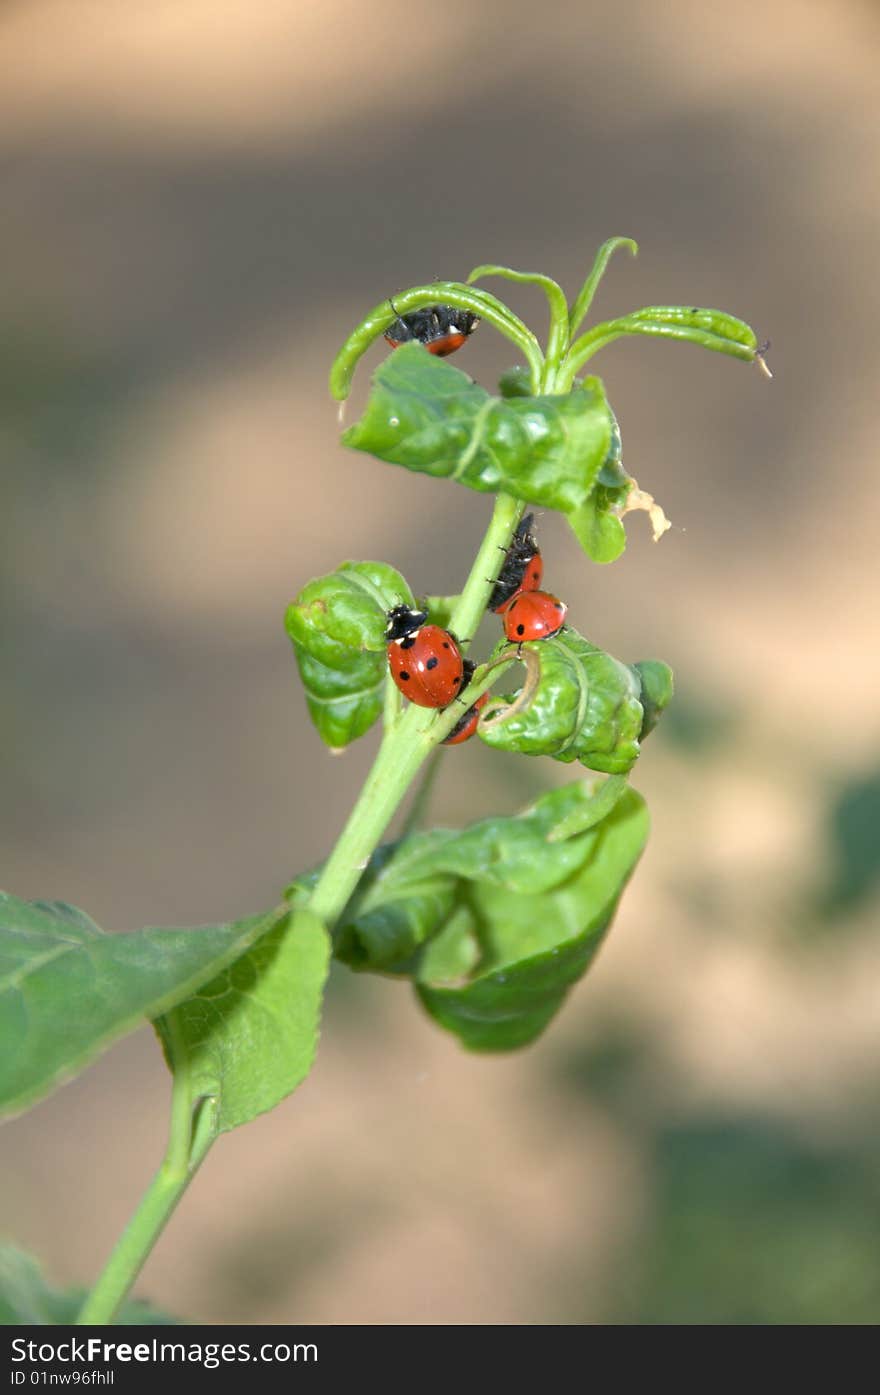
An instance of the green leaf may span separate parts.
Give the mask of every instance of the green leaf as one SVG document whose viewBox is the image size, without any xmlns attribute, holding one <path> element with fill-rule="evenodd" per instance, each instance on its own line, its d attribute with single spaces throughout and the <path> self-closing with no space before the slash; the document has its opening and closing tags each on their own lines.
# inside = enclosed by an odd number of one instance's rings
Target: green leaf
<svg viewBox="0 0 880 1395">
<path fill-rule="evenodd" d="M 548 793 L 522 814 L 509 818 L 491 817 L 463 830 L 432 829 L 378 849 L 336 929 L 335 956 L 353 968 L 407 975 L 412 971 L 415 953 L 444 926 L 456 907 L 460 881 L 484 881 L 514 892 L 547 889 L 566 879 L 582 860 L 581 851 L 565 830 L 566 825 L 578 832 L 587 826 L 584 813 L 593 807 L 594 787 L 582 781 Z M 304 894 L 309 879 L 301 879 L 299 890 Z"/>
<path fill-rule="evenodd" d="M 550 792 L 514 818 L 489 817 L 463 830 L 438 830 L 414 835 L 379 850 L 340 920 L 335 955 L 356 969 L 410 977 L 431 1014 L 475 1049 L 507 1049 L 535 1038 L 554 1015 L 572 982 L 584 972 L 613 914 L 613 909 L 647 836 L 647 816 L 640 798 L 625 790 L 625 781 L 613 778 L 605 782 L 583 781 Z M 305 903 L 317 871 L 299 879 L 288 892 L 295 902 Z"/>
<path fill-rule="evenodd" d="M 210 1096 L 215 1100 L 216 1132 L 230 1131 L 273 1107 L 297 1087 L 310 1071 L 317 1045 L 321 1005 L 330 957 L 330 938 L 319 920 L 305 909 L 289 913 L 251 949 L 172 1011 L 173 1027 L 166 1017 L 155 1022 L 172 1073 L 185 1064 L 194 1098 Z"/>
<path fill-rule="evenodd" d="M 453 365 L 430 354 L 417 344 L 405 344 L 380 365 L 374 376 L 372 391 L 363 418 L 343 435 L 344 443 L 388 461 L 434 477 L 450 478 L 480 492 L 504 492 L 534 504 L 571 513 L 587 500 L 610 447 L 611 417 L 600 380 L 590 377 L 566 395 L 494 398 Z"/>
<path fill-rule="evenodd" d="M 633 667 L 639 678 L 641 689 L 641 701 L 644 712 L 644 720 L 640 735 L 641 741 L 655 728 L 660 717 L 671 701 L 674 694 L 674 679 L 672 670 L 663 661 L 645 660 L 636 663 Z"/>
<path fill-rule="evenodd" d="M 744 322 L 724 311 L 697 307 L 667 306 L 651 306 L 594 326 L 573 343 L 568 352 L 560 379 L 562 384 L 570 384 L 587 361 L 602 348 L 624 335 L 640 335 L 675 339 L 735 357 L 748 362 L 761 361 L 764 350 L 758 346 L 756 333 Z"/>
<path fill-rule="evenodd" d="M 594 646 L 568 626 L 558 636 L 521 646 L 532 676 L 522 694 L 509 708 L 487 705 L 478 727 L 478 734 L 489 747 L 532 755 L 547 755 L 564 762 L 579 761 L 590 769 L 620 775 L 631 769 L 639 754 L 639 738 L 644 718 L 639 677 L 632 669 Z"/>
<path fill-rule="evenodd" d="M 0 1245 L 0 1325 L 73 1325 L 88 1291 L 82 1288 L 56 1288 L 48 1283 L 36 1261 L 31 1256 L 11 1245 Z M 172 1325 L 179 1321 L 144 1302 L 129 1299 L 119 1310 L 113 1322 L 117 1325 Z"/>
<path fill-rule="evenodd" d="M 293 644 L 310 715 L 323 741 L 338 750 L 365 733 L 382 712 L 387 671 L 385 631 L 386 612 L 398 603 L 413 604 L 413 596 L 404 578 L 393 568 L 381 562 L 346 562 L 331 574 L 309 582 L 286 612 L 286 629 Z"/>
<path fill-rule="evenodd" d="M 621 518 L 610 511 L 608 497 L 597 489 L 581 508 L 569 515 L 569 522 L 574 533 L 587 556 L 596 563 L 605 564 L 615 561 L 626 548 L 626 533 Z"/>
<path fill-rule="evenodd" d="M 631 239 L 618 236 L 608 240 L 599 248 L 592 269 L 571 308 L 569 319 L 569 327 L 570 337 L 575 335 L 592 304 L 593 299 L 611 258 L 618 249 L 625 247 L 635 257 L 638 253 L 638 244 Z"/>
<path fill-rule="evenodd" d="M 439 928 L 453 912 L 456 894 L 455 879 L 443 867 L 434 864 L 434 857 L 455 834 L 447 830 L 433 830 L 377 849 L 352 899 L 342 915 L 336 929 L 334 952 L 336 957 L 354 969 L 408 975 L 412 968 L 414 954 Z"/>
<path fill-rule="evenodd" d="M 581 866 L 564 882 L 542 892 L 513 891 L 484 880 L 471 886 L 468 900 L 470 920 L 458 922 L 454 935 L 447 938 L 442 959 L 426 954 L 416 987 L 424 1007 L 443 1026 L 456 1034 L 468 1049 L 488 1051 L 514 1049 L 535 1040 L 558 1011 L 572 985 L 585 973 L 610 925 L 621 894 L 647 840 L 648 822 L 644 803 L 634 791 L 627 791 L 601 823 L 575 840 L 581 852 Z M 482 951 L 478 967 L 457 978 L 454 974 L 456 938 L 478 943 Z M 445 982 L 442 970 L 454 970 Z"/>
<path fill-rule="evenodd" d="M 590 496 L 580 509 L 569 515 L 570 526 L 587 555 L 596 563 L 606 564 L 617 560 L 626 547 L 626 534 L 620 514 L 623 510 L 633 482 L 621 463 L 622 446 L 619 426 L 612 412 L 612 425 L 609 449 Z"/>
<path fill-rule="evenodd" d="M 503 398 L 531 397 L 531 378 L 528 368 L 523 365 L 515 365 L 503 372 L 499 380 L 499 391 Z"/>
<path fill-rule="evenodd" d="M 285 909 L 228 924 L 188 930 L 150 928 L 127 934 L 105 934 L 82 912 L 60 903 L 25 902 L 0 892 L 0 1115 L 22 1111 L 79 1071 L 114 1040 L 179 1003 L 241 955 L 274 926 Z"/>
<path fill-rule="evenodd" d="M 540 273 L 523 273 L 504 266 L 493 264 L 483 264 L 472 271 L 467 278 L 468 284 L 486 277 L 498 277 L 520 284 L 531 284 L 540 287 L 547 297 L 550 314 L 550 325 L 546 354 L 548 362 L 555 363 L 560 359 L 567 345 L 569 324 L 566 298 L 560 286 L 552 278 Z"/>
</svg>

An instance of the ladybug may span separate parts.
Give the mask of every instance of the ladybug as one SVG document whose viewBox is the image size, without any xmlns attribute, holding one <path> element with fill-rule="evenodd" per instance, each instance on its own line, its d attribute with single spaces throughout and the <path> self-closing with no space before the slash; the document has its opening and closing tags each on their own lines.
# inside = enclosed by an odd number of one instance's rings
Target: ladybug
<svg viewBox="0 0 880 1395">
<path fill-rule="evenodd" d="M 393 681 L 400 691 L 416 705 L 433 708 L 445 708 L 457 695 L 464 683 L 465 663 L 458 644 L 453 635 L 438 626 L 427 623 L 427 612 L 414 610 L 405 605 L 398 605 L 388 612 L 385 633 L 389 666 Z"/>
<path fill-rule="evenodd" d="M 531 592 L 539 588 L 543 575 L 543 562 L 537 541 L 531 530 L 535 516 L 530 513 L 522 519 L 515 532 L 486 608 L 499 614 L 519 591 Z"/>
<path fill-rule="evenodd" d="M 508 604 L 503 614 L 503 623 L 506 636 L 509 641 L 517 644 L 550 638 L 562 629 L 567 609 L 565 604 L 549 592 L 537 591 L 520 591 Z"/>
<path fill-rule="evenodd" d="M 472 737 L 476 731 L 480 710 L 488 702 L 489 694 L 488 692 L 481 695 L 477 700 L 462 716 L 445 739 L 442 744 L 450 746 L 463 743 Z"/>
<path fill-rule="evenodd" d="M 456 745 L 465 742 L 475 733 L 481 708 L 486 704 L 489 696 L 488 692 L 481 695 L 474 704 L 466 710 L 441 744 L 448 745 Z M 464 666 L 463 689 L 469 683 L 475 669 L 474 663 L 468 659 L 464 659 Z"/>
<path fill-rule="evenodd" d="M 438 305 L 424 308 L 398 318 L 385 332 L 384 337 L 393 349 L 405 342 L 418 341 L 436 356 L 445 357 L 459 349 L 477 326 L 479 319 L 475 314 L 450 306 Z M 390 301 L 392 310 L 396 309 Z"/>
</svg>

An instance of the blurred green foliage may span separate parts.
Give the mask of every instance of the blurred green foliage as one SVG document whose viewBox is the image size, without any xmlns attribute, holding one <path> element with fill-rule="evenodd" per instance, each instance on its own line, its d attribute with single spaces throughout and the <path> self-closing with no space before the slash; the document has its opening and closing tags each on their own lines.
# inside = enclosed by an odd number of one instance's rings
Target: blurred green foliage
<svg viewBox="0 0 880 1395">
<path fill-rule="evenodd" d="M 643 1185 L 633 1199 L 633 1226 L 620 1237 L 603 1297 L 605 1322 L 632 1324 L 871 1324 L 880 1315 L 880 1131 L 875 1120 L 860 1132 L 832 1142 L 816 1142 L 796 1120 L 772 1117 L 756 1108 L 689 1104 L 683 1078 L 664 1056 L 662 1035 L 648 1024 L 624 1017 L 594 1028 L 589 1040 L 553 1062 L 556 1083 L 606 1110 L 639 1160 Z M 570 1321 L 596 1321 L 595 1308 L 579 1312 L 575 1303 L 569 1312 Z M 583 1287 L 574 1274 L 570 1291 Z"/>
<path fill-rule="evenodd" d="M 825 815 L 825 825 L 832 863 L 829 881 L 819 899 L 819 912 L 828 918 L 859 909 L 880 890 L 880 768 L 858 775 L 833 795 Z"/>
</svg>

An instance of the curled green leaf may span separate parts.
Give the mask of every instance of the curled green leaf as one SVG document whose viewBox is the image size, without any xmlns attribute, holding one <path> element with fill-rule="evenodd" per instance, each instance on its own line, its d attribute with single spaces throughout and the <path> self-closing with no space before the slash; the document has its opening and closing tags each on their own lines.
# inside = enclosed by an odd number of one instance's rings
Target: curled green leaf
<svg viewBox="0 0 880 1395">
<path fill-rule="evenodd" d="M 517 817 L 491 817 L 462 830 L 439 830 L 412 835 L 377 851 L 335 930 L 335 955 L 355 969 L 411 978 L 428 1013 L 473 1050 L 505 1050 L 524 1045 L 540 1034 L 562 1003 L 571 985 L 584 973 L 610 923 L 620 895 L 647 839 L 648 821 L 643 802 L 618 776 L 601 783 L 585 780 L 548 792 Z M 294 906 L 306 906 L 320 868 L 297 879 L 285 893 Z"/>
<path fill-rule="evenodd" d="M 498 277 L 520 284 L 533 284 L 543 289 L 548 301 L 550 313 L 550 332 L 547 345 L 547 361 L 555 362 L 566 346 L 568 337 L 568 309 L 565 295 L 557 282 L 543 274 L 518 272 L 500 265 L 484 264 L 474 269 L 467 278 L 468 284 L 488 276 Z"/>
<path fill-rule="evenodd" d="M 677 339 L 753 363 L 761 354 L 754 331 L 744 322 L 724 311 L 696 307 L 652 306 L 594 326 L 572 344 L 567 354 L 559 382 L 560 387 L 569 387 L 577 374 L 594 354 L 618 338 L 628 335 L 643 335 Z"/>
<path fill-rule="evenodd" d="M 309 712 L 322 739 L 331 747 L 339 749 L 365 733 L 382 712 L 387 669 L 385 633 L 386 612 L 398 603 L 413 604 L 413 596 L 405 580 L 394 568 L 379 562 L 346 562 L 332 574 L 310 581 L 288 608 L 285 621 L 305 690 Z"/>
<path fill-rule="evenodd" d="M 549 792 L 523 813 L 513 817 L 491 817 L 462 830 L 437 829 L 413 835 L 377 850 L 336 930 L 335 956 L 353 968 L 407 975 L 412 972 L 416 952 L 444 927 L 461 899 L 461 882 L 487 882 L 513 892 L 545 891 L 565 880 L 582 864 L 583 852 L 573 837 L 601 819 L 610 808 L 596 809 L 593 787 L 583 781 Z M 307 893 L 308 881 L 304 878 L 288 892 L 298 899 Z"/>
<path fill-rule="evenodd" d="M 547 890 L 512 890 L 489 881 L 476 882 L 470 888 L 465 910 L 423 954 L 417 977 L 417 991 L 426 1010 L 469 1049 L 484 1051 L 511 1050 L 525 1045 L 538 1037 L 562 1005 L 571 986 L 585 973 L 607 932 L 624 887 L 644 847 L 648 831 L 647 813 L 639 795 L 627 790 L 601 822 L 572 841 L 582 855 L 579 867 L 564 881 Z"/>
<path fill-rule="evenodd" d="M 610 412 L 600 380 L 590 377 L 566 395 L 494 398 L 453 365 L 428 354 L 418 344 L 406 344 L 379 366 L 364 416 L 342 438 L 349 446 L 430 476 L 449 478 L 480 492 L 506 493 L 524 501 L 570 513 L 587 500 L 609 449 L 612 428 Z"/>
<path fill-rule="evenodd" d="M 675 325 L 706 332 L 728 342 L 754 351 L 757 346 L 757 338 L 753 329 L 745 322 L 727 312 L 708 308 L 673 306 L 650 306 L 627 314 L 623 319 L 630 324 Z"/>
<path fill-rule="evenodd" d="M 535 335 L 506 305 L 488 292 L 462 283 L 437 281 L 431 284 L 395 293 L 393 299 L 387 298 L 373 308 L 347 339 L 337 355 L 331 368 L 329 383 L 332 397 L 343 402 L 348 396 L 357 363 L 373 342 L 385 332 L 398 317 L 431 305 L 444 304 L 468 311 L 491 324 L 520 349 L 529 365 L 535 386 L 540 382 L 543 358 Z"/>
<path fill-rule="evenodd" d="M 619 427 L 615 415 L 611 413 L 611 437 L 608 453 L 597 477 L 594 489 L 581 507 L 568 516 L 569 523 L 583 550 L 594 562 L 603 564 L 615 561 L 626 548 L 626 535 L 621 516 L 633 483 L 621 462 L 622 447 Z"/>
<path fill-rule="evenodd" d="M 562 762 L 579 761 L 588 768 L 611 774 L 623 774 L 631 769 L 639 755 L 639 740 L 644 720 L 639 676 L 629 667 L 596 647 L 567 626 L 557 637 L 521 646 L 529 675 L 521 695 L 505 707 L 490 703 L 484 710 L 476 731 L 489 747 L 532 755 L 548 755 Z"/>
<path fill-rule="evenodd" d="M 635 663 L 633 667 L 638 676 L 641 689 L 641 701 L 644 712 L 644 718 L 640 736 L 641 741 L 655 728 L 663 712 L 672 700 L 674 693 L 674 680 L 672 670 L 663 661 L 645 660 Z"/>
<path fill-rule="evenodd" d="M 627 777 L 623 775 L 608 775 L 603 780 L 583 783 L 581 787 L 581 801 L 548 833 L 548 841 L 552 843 L 571 838 L 594 827 L 606 818 L 627 789 Z"/>
<path fill-rule="evenodd" d="M 623 237 L 614 237 L 602 244 L 596 256 L 593 267 L 571 309 L 569 320 L 569 335 L 574 337 L 590 308 L 598 286 L 604 275 L 611 258 L 616 251 L 626 247 L 634 257 L 638 254 L 638 244 L 631 239 Z"/>
</svg>

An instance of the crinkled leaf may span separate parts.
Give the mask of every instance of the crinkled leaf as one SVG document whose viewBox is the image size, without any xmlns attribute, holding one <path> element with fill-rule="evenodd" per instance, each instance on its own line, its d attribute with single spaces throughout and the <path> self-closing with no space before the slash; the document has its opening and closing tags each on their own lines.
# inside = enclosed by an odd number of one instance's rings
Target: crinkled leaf
<svg viewBox="0 0 880 1395">
<path fill-rule="evenodd" d="M 26 902 L 0 892 L 0 1115 L 26 1108 L 79 1071 L 112 1041 L 179 1003 L 241 955 L 276 924 L 285 909 L 228 924 L 194 929 L 147 929 L 125 934 L 104 934 L 84 913 L 61 903 Z"/>
<path fill-rule="evenodd" d="M 592 794 L 587 784 L 573 784 L 545 795 L 531 808 L 514 817 L 484 819 L 464 829 L 432 829 L 378 849 L 336 929 L 335 954 L 351 967 L 397 974 L 410 974 L 414 955 L 448 919 L 455 906 L 459 879 L 492 883 L 509 891 L 540 890 L 565 880 L 583 857 L 574 841 L 551 841 L 557 828 L 587 808 Z"/>
<path fill-rule="evenodd" d="M 589 377 L 565 395 L 494 398 L 457 368 L 413 343 L 402 346 L 384 361 L 374 375 L 372 391 L 363 418 L 342 437 L 346 444 L 407 468 L 433 476 L 450 478 L 481 492 L 506 492 L 531 503 L 568 512 L 580 508 L 589 496 L 609 448 L 611 420 L 601 381 Z"/>
<path fill-rule="evenodd" d="M 354 968 L 411 977 L 429 1013 L 473 1049 L 502 1050 L 526 1044 L 543 1030 L 563 1001 L 570 986 L 585 971 L 611 919 L 616 903 L 647 837 L 647 815 L 641 800 L 614 781 L 584 781 L 550 792 L 517 817 L 485 819 L 461 831 L 441 830 L 414 835 L 378 851 L 340 922 L 335 954 Z M 299 879 L 288 891 L 295 902 L 305 903 L 317 872 Z"/>
<path fill-rule="evenodd" d="M 286 629 L 292 641 L 311 717 L 322 739 L 333 748 L 342 748 L 368 730 L 382 710 L 387 669 L 384 633 L 387 610 L 400 603 L 413 604 L 413 596 L 403 577 L 393 568 L 381 562 L 346 562 L 331 574 L 309 582 L 286 612 Z"/>
<path fill-rule="evenodd" d="M 311 1069 L 317 1044 L 321 1004 L 329 964 L 330 938 L 320 921 L 307 910 L 291 911 L 251 949 L 155 1025 L 172 1072 L 185 1056 L 194 1097 L 211 1096 L 216 1100 L 216 1131 L 225 1132 L 272 1108 L 298 1086 Z"/>
<path fill-rule="evenodd" d="M 612 425 L 609 449 L 590 496 L 580 508 L 569 515 L 569 523 L 584 551 L 596 563 L 614 562 L 624 551 L 626 544 L 626 533 L 620 516 L 633 483 L 621 464 L 621 438 L 618 424 L 612 412 Z"/>
<path fill-rule="evenodd" d="M 515 892 L 487 881 L 468 884 L 468 914 L 445 939 L 442 958 L 426 952 L 418 974 L 417 991 L 427 1011 L 471 1049 L 491 1051 L 518 1048 L 537 1038 L 560 1008 L 570 987 L 584 974 L 608 929 L 621 894 L 646 842 L 648 830 L 647 812 L 639 795 L 628 790 L 602 822 L 574 840 L 582 854 L 581 866 L 564 882 L 544 892 Z M 480 961 L 461 978 L 456 973 L 456 950 L 465 964 L 474 941 L 481 947 Z"/>
<path fill-rule="evenodd" d="M 74 1325 L 87 1293 L 83 1288 L 57 1288 L 48 1283 L 34 1258 L 11 1245 L 1 1245 L 0 1250 L 0 1326 L 57 1325 Z M 171 1325 L 180 1321 L 139 1300 L 127 1300 L 114 1317 L 115 1325 Z"/>
<path fill-rule="evenodd" d="M 568 626 L 556 637 L 522 646 L 532 653 L 529 662 L 538 666 L 539 677 L 531 696 L 521 710 L 498 708 L 490 719 L 488 707 L 478 728 L 478 734 L 490 747 L 532 755 L 547 755 L 564 762 L 579 761 L 590 769 L 613 774 L 626 773 L 637 760 L 644 715 L 640 699 L 640 681 L 634 670 L 591 644 Z"/>
<path fill-rule="evenodd" d="M 585 781 L 546 793 L 530 808 L 515 817 L 490 817 L 462 830 L 435 829 L 378 849 L 337 927 L 335 954 L 352 967 L 408 975 L 413 969 L 413 956 L 447 923 L 458 902 L 461 881 L 484 882 L 515 893 L 548 889 L 567 879 L 582 862 L 582 851 L 575 839 L 559 840 L 554 835 L 590 810 L 595 792 Z"/>
<path fill-rule="evenodd" d="M 569 522 L 576 537 L 587 556 L 596 563 L 606 564 L 615 561 L 626 548 L 626 533 L 621 518 L 612 511 L 612 506 L 606 493 L 597 488 L 581 508 L 569 515 Z"/>
<path fill-rule="evenodd" d="M 644 660 L 632 665 L 638 675 L 641 687 L 641 701 L 644 712 L 644 719 L 640 737 L 641 741 L 655 728 L 660 717 L 674 696 L 674 679 L 672 670 L 663 661 L 651 660 Z"/>
</svg>

